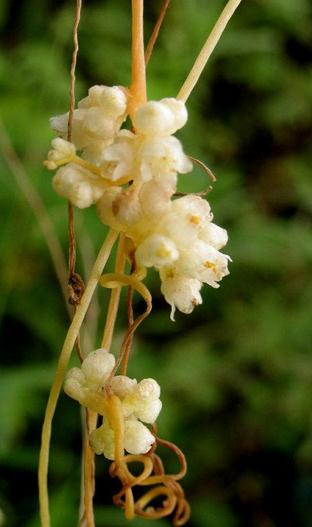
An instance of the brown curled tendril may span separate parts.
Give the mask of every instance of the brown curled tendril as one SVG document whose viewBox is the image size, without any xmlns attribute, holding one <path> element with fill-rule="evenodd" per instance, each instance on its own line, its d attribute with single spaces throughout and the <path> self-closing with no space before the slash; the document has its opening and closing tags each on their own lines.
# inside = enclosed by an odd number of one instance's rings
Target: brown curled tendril
<svg viewBox="0 0 312 527">
<path fill-rule="evenodd" d="M 184 492 L 178 481 L 184 477 L 187 468 L 185 458 L 181 450 L 171 442 L 161 439 L 156 434 L 156 427 L 151 427 L 155 437 L 155 443 L 147 454 L 135 455 L 123 455 L 121 434 L 123 434 L 121 409 L 120 404 L 110 404 L 116 400 L 109 396 L 106 404 L 107 416 L 114 431 L 116 443 L 115 450 L 115 460 L 111 463 L 109 472 L 112 477 L 118 477 L 122 486 L 121 490 L 113 497 L 114 504 L 118 507 L 124 509 L 126 518 L 131 519 L 137 516 L 148 519 L 158 519 L 173 514 L 173 526 L 178 527 L 184 525 L 190 516 L 190 507 L 185 498 Z M 155 452 L 158 445 L 168 448 L 177 455 L 181 468 L 177 474 L 166 474 L 162 460 Z M 135 476 L 128 466 L 132 463 L 138 463 L 142 464 L 142 470 Z M 152 487 L 135 500 L 133 491 L 147 486 Z M 157 500 L 158 506 L 153 506 L 153 500 Z"/>
</svg>

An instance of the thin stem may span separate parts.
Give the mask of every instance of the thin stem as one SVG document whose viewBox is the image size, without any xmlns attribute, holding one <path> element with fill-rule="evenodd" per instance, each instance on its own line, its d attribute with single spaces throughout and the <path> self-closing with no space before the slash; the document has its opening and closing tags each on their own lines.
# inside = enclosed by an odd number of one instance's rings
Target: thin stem
<svg viewBox="0 0 312 527">
<path fill-rule="evenodd" d="M 150 38 L 147 45 L 145 53 L 145 62 L 147 66 L 153 51 L 154 46 L 158 37 L 160 29 L 169 6 L 170 0 L 164 0 L 161 7 L 159 15 L 154 27 Z"/>
<path fill-rule="evenodd" d="M 73 49 L 71 65 L 70 70 L 70 87 L 69 91 L 70 105 L 68 117 L 68 121 L 67 140 L 71 142 L 72 136 L 72 124 L 75 107 L 75 83 L 76 79 L 75 75 L 76 69 L 77 59 L 79 48 L 78 33 L 78 29 L 80 21 L 81 14 L 82 0 L 76 0 L 76 8 L 74 24 L 73 29 Z"/>
<path fill-rule="evenodd" d="M 218 42 L 229 21 L 242 0 L 229 0 L 226 6 L 222 12 L 219 18 L 199 54 L 188 76 L 178 94 L 177 98 L 185 102 L 186 102 L 197 82 L 206 65 L 207 62 Z"/>
<path fill-rule="evenodd" d="M 49 503 L 47 479 L 48 475 L 49 451 L 51 435 L 52 422 L 61 388 L 65 371 L 67 366 L 81 326 L 104 267 L 110 255 L 113 245 L 117 238 L 117 233 L 110 230 L 108 235 L 100 250 L 91 272 L 90 277 L 80 303 L 78 306 L 67 334 L 64 343 L 59 359 L 57 368 L 51 389 L 46 409 L 42 430 L 41 448 L 40 452 L 38 476 L 39 482 L 39 493 L 40 511 L 41 527 L 50 527 Z"/>
<path fill-rule="evenodd" d="M 93 499 L 95 487 L 94 484 L 95 468 L 94 457 L 94 453 L 90 445 L 89 440 L 90 433 L 96 428 L 97 418 L 97 413 L 90 410 L 86 409 L 86 426 L 84 432 L 84 483 L 84 515 L 86 522 L 87 527 L 95 527 L 93 509 Z"/>
<path fill-rule="evenodd" d="M 121 286 L 116 288 L 112 289 L 110 299 L 106 320 L 102 341 L 101 346 L 109 351 L 111 346 L 113 333 L 119 305 L 121 289 Z M 118 248 L 116 258 L 115 272 L 121 274 L 123 273 L 124 269 L 126 256 L 125 249 L 125 237 L 121 233 Z"/>
<path fill-rule="evenodd" d="M 127 293 L 127 305 L 128 327 L 128 331 L 130 330 L 134 322 L 133 309 L 133 288 L 129 285 Z M 126 375 L 127 371 L 128 363 L 133 341 L 133 333 L 128 341 L 127 347 L 126 347 L 123 359 L 121 363 L 121 375 Z M 131 269 L 131 275 L 135 270 L 135 266 L 133 261 Z"/>
<path fill-rule="evenodd" d="M 131 71 L 132 77 L 130 89 L 129 113 L 132 118 L 137 107 L 146 102 L 146 73 L 144 51 L 143 13 L 143 8 L 144 0 L 132 0 L 132 66 Z"/>
<path fill-rule="evenodd" d="M 73 29 L 73 50 L 70 71 L 70 86 L 69 93 L 70 105 L 68 119 L 67 140 L 72 141 L 72 128 L 75 105 L 75 86 L 76 76 L 75 76 L 78 52 L 79 48 L 78 33 L 78 29 L 80 21 L 81 13 L 82 0 L 76 0 L 76 7 L 74 24 Z M 74 211 L 73 206 L 69 200 L 68 203 L 68 225 L 69 247 L 68 265 L 69 267 L 69 284 L 76 278 L 80 282 L 82 282 L 81 278 L 75 274 L 76 254 L 76 243 L 74 221 Z M 79 294 L 76 300 L 75 291 L 71 291 L 69 302 L 75 305 L 80 301 Z"/>
</svg>

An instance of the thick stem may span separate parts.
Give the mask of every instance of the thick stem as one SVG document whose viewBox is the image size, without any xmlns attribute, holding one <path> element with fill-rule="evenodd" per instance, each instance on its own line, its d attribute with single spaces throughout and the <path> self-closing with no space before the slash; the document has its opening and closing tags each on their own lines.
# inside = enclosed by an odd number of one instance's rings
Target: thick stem
<svg viewBox="0 0 312 527">
<path fill-rule="evenodd" d="M 48 476 L 49 450 L 51 434 L 52 422 L 55 411 L 58 398 L 61 390 L 64 374 L 67 366 L 81 326 L 104 267 L 109 257 L 113 245 L 117 238 L 117 233 L 110 231 L 100 251 L 92 269 L 85 291 L 79 304 L 70 326 L 60 355 L 54 380 L 51 389 L 46 409 L 42 430 L 41 446 L 39 460 L 39 468 L 38 473 L 39 487 L 40 518 L 42 527 L 50 527 L 50 522 L 48 488 Z"/>
<path fill-rule="evenodd" d="M 218 42 L 229 21 L 242 0 L 229 0 L 227 4 L 211 32 L 206 42 L 200 52 L 188 76 L 178 94 L 176 98 L 185 102 L 190 95 L 205 67 L 207 62 Z"/>
<path fill-rule="evenodd" d="M 132 118 L 137 107 L 146 102 L 146 74 L 144 50 L 143 12 L 143 8 L 144 0 L 132 0 L 132 71 L 131 69 L 132 78 L 130 88 L 130 96 L 128 110 L 131 118 Z"/>
</svg>

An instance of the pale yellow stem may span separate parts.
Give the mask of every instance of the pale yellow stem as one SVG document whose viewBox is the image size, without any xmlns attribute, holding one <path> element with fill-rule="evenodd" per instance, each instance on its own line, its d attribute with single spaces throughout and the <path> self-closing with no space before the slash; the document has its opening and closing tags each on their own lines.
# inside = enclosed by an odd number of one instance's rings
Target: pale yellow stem
<svg viewBox="0 0 312 527">
<path fill-rule="evenodd" d="M 131 118 L 132 118 L 137 107 L 146 102 L 146 73 L 144 49 L 143 13 L 144 1 L 142 0 L 132 0 L 132 68 L 131 72 L 132 76 L 130 88 L 130 95 L 128 109 Z"/>
<path fill-rule="evenodd" d="M 200 52 L 188 76 L 178 94 L 176 98 L 186 102 L 199 79 L 205 67 L 207 62 L 210 57 L 229 21 L 242 0 L 229 0 L 227 4 L 211 32 L 206 42 Z"/>
<path fill-rule="evenodd" d="M 106 320 L 102 342 L 101 346 L 109 351 L 110 350 L 115 323 L 118 310 L 121 290 L 121 287 L 116 287 L 118 288 L 112 289 L 110 299 Z M 126 256 L 125 249 L 125 236 L 121 233 L 116 258 L 115 273 L 123 274 L 124 269 Z"/>
<path fill-rule="evenodd" d="M 100 251 L 92 269 L 85 291 L 82 297 L 81 302 L 78 306 L 68 331 L 59 359 L 57 368 L 51 389 L 46 409 L 42 430 L 41 446 L 39 460 L 39 468 L 38 473 L 39 487 L 40 518 L 42 527 L 50 527 L 50 522 L 48 488 L 48 476 L 49 450 L 51 434 L 52 422 L 55 411 L 58 398 L 61 390 L 64 374 L 67 366 L 81 326 L 102 272 L 111 252 L 113 245 L 117 238 L 118 234 L 114 231 L 110 231 Z"/>
</svg>

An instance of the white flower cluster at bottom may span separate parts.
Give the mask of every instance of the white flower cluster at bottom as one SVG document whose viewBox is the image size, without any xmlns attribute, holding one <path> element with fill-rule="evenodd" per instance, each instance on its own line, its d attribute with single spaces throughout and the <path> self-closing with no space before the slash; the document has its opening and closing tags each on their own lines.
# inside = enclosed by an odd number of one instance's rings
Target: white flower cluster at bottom
<svg viewBox="0 0 312 527">
<path fill-rule="evenodd" d="M 162 404 L 160 400 L 160 387 L 154 379 L 148 378 L 139 382 L 126 376 L 120 375 L 112 378 L 110 384 L 111 391 L 120 399 L 124 420 L 124 449 L 131 454 L 144 454 L 148 452 L 155 440 L 151 432 L 143 423 L 150 424 L 155 422 L 161 410 Z M 84 406 L 93 408 L 92 400 L 98 400 L 98 396 L 105 395 L 103 391 L 109 377 L 115 365 L 115 357 L 105 349 L 101 348 L 90 353 L 83 361 L 80 368 L 72 368 L 67 375 L 64 386 L 65 392 Z M 90 443 L 96 454 L 103 454 L 108 459 L 113 460 L 115 444 L 114 434 L 108 419 L 104 416 L 104 423 L 90 435 Z"/>
</svg>

